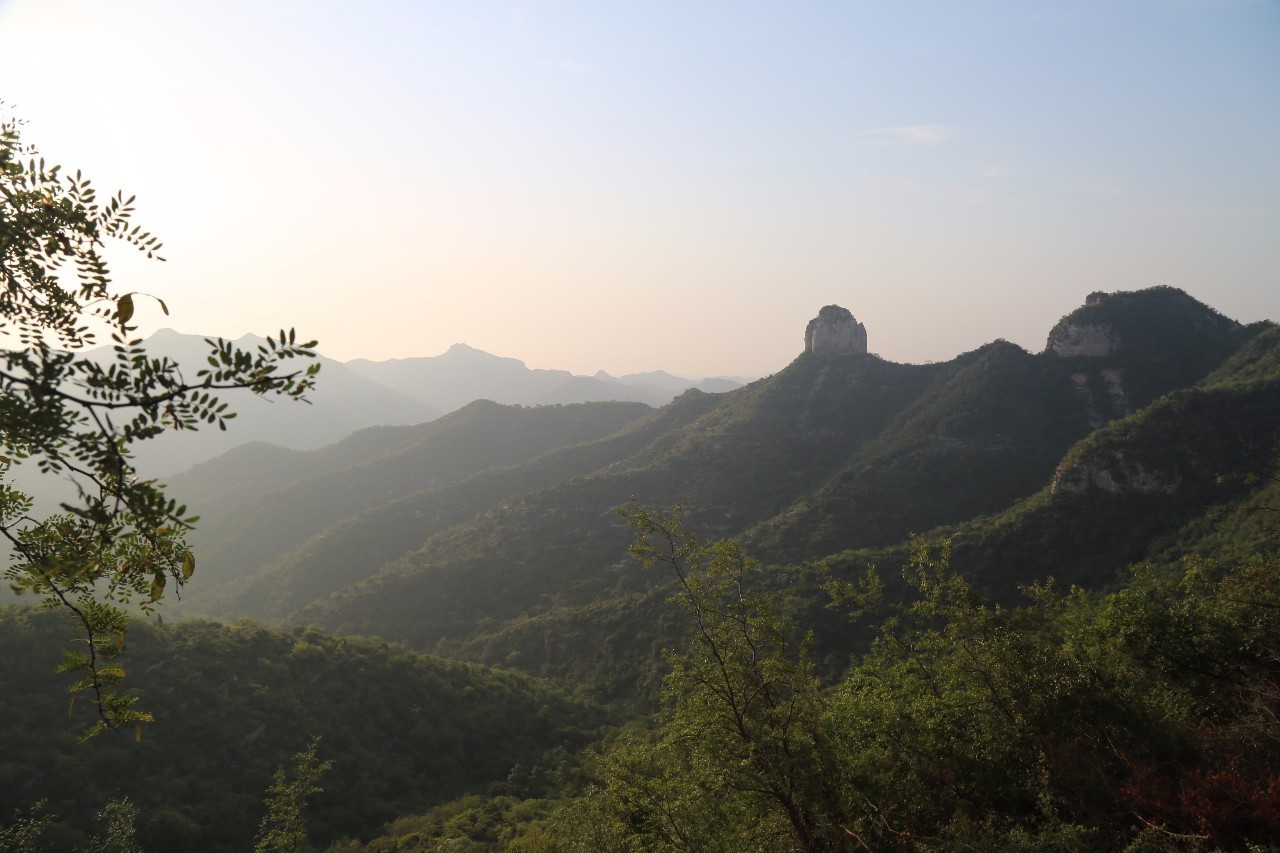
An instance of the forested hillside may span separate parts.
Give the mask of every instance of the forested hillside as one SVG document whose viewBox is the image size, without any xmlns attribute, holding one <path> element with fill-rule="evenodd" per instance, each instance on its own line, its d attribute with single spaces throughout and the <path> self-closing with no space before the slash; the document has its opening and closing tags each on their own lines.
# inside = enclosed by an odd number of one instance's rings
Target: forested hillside
<svg viewBox="0 0 1280 853">
<path fill-rule="evenodd" d="M 941 365 L 899 365 L 868 356 L 827 357 L 807 352 L 778 374 L 722 396 L 688 395 L 613 436 L 359 512 L 261 570 L 232 607 L 207 599 L 210 613 L 225 617 L 253 613 L 337 631 L 374 634 L 426 648 L 524 668 L 616 696 L 635 690 L 635 682 L 608 670 L 638 674 L 653 649 L 642 640 L 628 663 L 612 651 L 617 639 L 635 635 L 663 598 L 623 558 L 627 532 L 612 510 L 634 498 L 651 506 L 686 501 L 691 527 L 702 535 L 740 536 L 789 581 L 808 584 L 807 562 L 826 559 L 836 571 L 856 575 L 868 564 L 901 565 L 908 533 L 955 536 L 955 565 L 991 594 L 1016 597 L 1017 585 L 1051 575 L 1066 583 L 1106 586 L 1129 563 L 1170 548 L 1184 526 L 1250 495 L 1248 478 L 1280 421 L 1274 357 L 1277 333 L 1265 326 L 1242 327 L 1168 288 L 1096 297 L 1059 327 L 1108 328 L 1116 349 L 1103 355 L 1030 353 L 1000 341 Z"/>
<path fill-rule="evenodd" d="M 312 810 L 312 836 L 337 850 L 526 849 L 1124 849 L 1241 849 L 1244 843 L 1280 844 L 1280 738 L 1276 734 L 1278 541 L 1273 529 L 1280 502 L 1280 327 L 1232 322 L 1178 290 L 1095 295 L 1056 326 L 1039 354 L 1000 340 L 941 364 L 896 364 L 868 354 L 806 352 L 772 376 L 718 395 L 689 390 L 658 410 L 635 402 L 523 407 L 480 401 L 425 425 L 365 429 L 330 447 L 304 453 L 251 444 L 173 480 L 205 516 L 196 538 L 200 568 L 166 624 L 140 623 L 129 636 L 128 677 L 158 721 L 139 741 L 111 736 L 77 746 L 84 706 L 67 718 L 48 671 L 65 631 L 53 617 L 14 609 L 0 625 L 5 655 L 25 663 L 4 681 L 14 740 L 1 767 L 10 812 L 47 796 L 62 850 L 93 831 L 92 813 L 122 794 L 144 808 L 137 829 L 146 849 L 178 849 L 198 837 L 213 849 L 241 849 L 256 827 L 271 772 L 320 734 L 319 754 L 334 765 Z M 234 623 L 171 622 L 193 612 Z"/>
<path fill-rule="evenodd" d="M 0 694 L 7 723 L 0 732 L 0 816 L 42 801 L 59 820 L 53 831 L 61 850 L 86 840 L 95 814 L 112 798 L 127 797 L 140 808 L 139 839 L 146 850 L 250 850 L 274 769 L 319 736 L 322 755 L 334 764 L 315 803 L 311 828 L 325 842 L 367 834 L 396 817 L 506 780 L 516 766 L 553 768 L 594 738 L 603 717 L 598 709 L 551 686 L 518 675 L 420 655 L 370 639 L 328 637 L 315 631 L 277 632 L 245 621 L 229 626 L 205 622 L 159 625 L 139 622 L 130 630 L 127 666 L 141 705 L 161 721 L 142 730 L 114 732 L 81 742 L 80 736 L 96 712 L 87 699 L 70 708 L 50 669 L 74 629 L 62 615 L 10 608 L 0 612 L 0 645 L 6 660 Z"/>
<path fill-rule="evenodd" d="M 386 502 L 458 483 L 479 472 L 532 459 L 549 450 L 606 436 L 651 410 L 640 403 L 603 403 L 531 408 L 499 406 L 488 401 L 478 401 L 452 414 L 421 426 L 363 430 L 335 446 L 307 454 L 283 453 L 294 466 L 294 476 L 287 479 L 260 473 L 273 468 L 259 452 L 201 466 L 174 480 L 176 489 L 209 494 L 208 504 L 198 497 L 191 507 L 205 519 L 193 538 L 209 578 L 198 595 L 212 595 L 302 543 L 335 522 Z M 237 611 L 237 615 L 258 615 L 252 611 Z"/>
</svg>

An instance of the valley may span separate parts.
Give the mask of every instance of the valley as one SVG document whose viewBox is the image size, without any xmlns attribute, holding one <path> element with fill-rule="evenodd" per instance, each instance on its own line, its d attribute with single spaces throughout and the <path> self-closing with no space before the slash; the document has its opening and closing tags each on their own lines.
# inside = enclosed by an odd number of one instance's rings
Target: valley
<svg viewBox="0 0 1280 853">
<path fill-rule="evenodd" d="M 849 622 L 847 598 L 873 578 L 880 613 L 920 607 L 922 543 L 946 549 L 945 569 L 993 614 L 1041 612 L 1026 590 L 1049 584 L 1078 596 L 1123 595 L 1135 564 L 1172 572 L 1192 559 L 1229 569 L 1273 552 L 1262 508 L 1280 505 L 1272 460 L 1280 424 L 1280 329 L 1268 323 L 1240 326 L 1176 289 L 1096 294 L 1053 329 L 1039 354 L 999 340 L 942 364 L 896 364 L 867 353 L 865 338 L 840 331 L 848 312 L 819 315 L 838 328 L 808 333 L 809 349 L 770 377 L 718 393 L 688 387 L 662 406 L 627 400 L 530 405 L 477 400 L 424 423 L 365 427 L 325 447 L 298 450 L 251 442 L 168 478 L 169 490 L 202 518 L 190 537 L 199 568 L 180 594 L 130 632 L 128 664 L 140 701 L 158 718 L 135 750 L 114 742 L 73 744 L 80 714 L 61 720 L 39 675 L 61 640 L 56 617 L 9 610 L 0 641 L 31 670 L 9 677 L 11 714 L 42 743 L 62 743 L 59 761 L 73 774 L 152 781 L 58 797 L 67 785 L 55 772 L 32 775 L 0 808 L 45 797 L 72 838 L 106 796 L 125 794 L 145 809 L 144 839 L 198 833 L 210 849 L 240 849 L 253 826 L 228 819 L 238 807 L 225 791 L 266 788 L 268 771 L 313 734 L 334 766 L 313 830 L 336 849 L 403 850 L 410 826 L 432 838 L 451 837 L 447 816 L 485 811 L 496 824 L 471 838 L 536 838 L 562 816 L 609 805 L 583 798 L 586 784 L 637 744 L 635 726 L 670 726 L 685 706 L 671 690 L 679 649 L 698 644 L 698 631 L 669 603 L 689 594 L 671 574 L 641 570 L 627 552 L 643 513 L 676 507 L 690 543 L 734 539 L 763 565 L 750 582 L 772 604 L 749 619 L 780 620 L 770 648 L 826 685 L 810 701 L 829 704 L 885 651 L 880 621 Z M 11 743 L 1 771 L 18 780 L 39 756 Z M 180 754 L 182 771 L 149 764 Z M 203 766 L 200 792 L 185 775 Z"/>
</svg>

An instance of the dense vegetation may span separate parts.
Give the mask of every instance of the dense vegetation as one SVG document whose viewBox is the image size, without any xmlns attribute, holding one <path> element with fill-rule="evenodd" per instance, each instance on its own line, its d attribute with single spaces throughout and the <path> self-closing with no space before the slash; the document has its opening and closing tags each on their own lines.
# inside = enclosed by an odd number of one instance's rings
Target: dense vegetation
<svg viewBox="0 0 1280 853">
<path fill-rule="evenodd" d="M 908 555 L 902 544 L 912 531 L 953 538 L 955 567 L 1002 602 L 1016 599 L 1018 585 L 1053 576 L 1066 584 L 1109 585 L 1129 563 L 1194 547 L 1217 515 L 1249 500 L 1257 484 L 1249 481 L 1280 422 L 1280 375 L 1274 368 L 1280 333 L 1266 326 L 1238 327 L 1201 306 L 1217 348 L 1190 347 L 1178 369 L 1194 373 L 1199 384 L 1179 388 L 1122 349 L 1128 367 L 1112 372 L 1112 359 L 1063 359 L 1051 353 L 1033 355 L 999 342 L 940 365 L 896 365 L 870 357 L 831 360 L 805 356 L 774 376 L 726 395 L 688 395 L 611 436 L 367 510 L 336 524 L 265 569 L 242 601 L 272 619 L 393 638 L 419 648 L 558 678 L 609 700 L 654 691 L 653 651 L 678 639 L 661 614 L 661 582 L 629 572 L 622 555 L 628 531 L 608 510 L 635 497 L 656 506 L 687 498 L 692 529 L 705 536 L 738 536 L 776 569 L 777 583 L 802 589 L 793 606 L 818 630 L 817 644 L 834 663 L 868 640 L 834 628 L 817 603 L 811 561 L 826 561 L 840 576 L 857 576 L 871 563 L 886 567 L 890 583 Z M 1130 377 L 1165 389 L 1150 406 L 1075 381 L 1107 371 L 1123 392 Z M 1173 298 L 1185 320 L 1186 294 L 1157 291 L 1154 299 Z M 1083 490 L 1063 487 L 1073 470 L 1086 479 Z M 1176 488 L 1148 488 L 1136 471 Z M 1089 471 L 1115 485 L 1111 492 L 1091 482 Z M 1108 415 L 1096 430 L 1089 419 L 1104 410 Z"/>
<path fill-rule="evenodd" d="M 311 823 L 315 836 L 328 841 L 365 834 L 396 817 L 505 780 L 517 764 L 527 768 L 564 763 L 593 736 L 603 717 L 593 706 L 530 678 L 419 655 L 376 640 L 328 637 L 313 630 L 282 633 L 251 623 L 136 624 L 129 639 L 130 680 L 142 701 L 164 724 L 148 727 L 136 741 L 134 731 L 80 742 L 79 734 L 94 713 L 88 702 L 75 702 L 69 715 L 66 696 L 56 689 L 49 666 L 71 631 L 62 615 L 11 608 L 0 612 L 0 644 L 6 663 L 0 681 L 0 698 L 6 723 L 0 733 L 0 816 L 44 800 L 65 826 L 58 836 L 67 844 L 93 828 L 93 815 L 113 798 L 127 797 L 140 808 L 139 836 L 145 848 L 155 850 L 244 850 L 250 848 L 274 769 L 318 735 L 322 757 L 334 763 L 314 804 Z"/>
<path fill-rule="evenodd" d="M 634 512 L 640 557 L 672 573 L 692 638 L 670 658 L 662 705 L 655 715 L 618 732 L 575 774 L 460 800 L 394 823 L 367 850 L 479 850 L 494 845 L 524 850 L 1169 850 L 1271 849 L 1280 835 L 1280 552 L 1273 541 L 1228 566 L 1193 557 L 1168 566 L 1138 565 L 1121 588 L 1108 595 L 1033 585 L 1018 607 L 991 605 L 950 568 L 948 544 L 915 541 L 905 574 L 912 596 L 892 605 L 874 575 L 859 584 L 828 584 L 835 608 L 848 618 L 878 623 L 875 642 L 829 687 L 817 678 L 806 638 L 782 612 L 779 596 L 760 592 L 761 570 L 733 541 L 700 544 L 683 530 L 679 516 Z"/>
<path fill-rule="evenodd" d="M 681 602 L 696 623 L 695 641 L 676 657 L 665 687 L 668 703 L 651 729 L 623 737 L 601 756 L 597 788 L 568 808 L 569 849 L 1122 849 L 1226 849 L 1280 842 L 1280 608 L 1280 560 L 1275 553 L 1250 557 L 1229 567 L 1192 559 L 1172 567 L 1139 566 L 1125 588 L 1105 597 L 1038 586 L 1027 589 L 1029 601 L 1016 609 L 988 605 L 948 566 L 947 547 L 917 542 L 906 572 L 915 596 L 884 621 L 874 645 L 833 689 L 821 689 L 802 641 L 768 598 L 750 592 L 757 567 L 729 542 L 700 547 L 686 538 L 672 520 L 645 514 L 641 532 L 659 539 L 660 556 L 681 576 Z M 843 590 L 843 602 L 861 616 L 875 603 L 876 584 Z"/>
<path fill-rule="evenodd" d="M 661 409 L 617 402 L 527 409 L 480 402 L 424 426 L 365 430 L 327 449 L 301 454 L 252 445 L 174 481 L 204 501 L 201 589 L 180 610 L 274 621 L 136 623 L 128 636 L 127 670 L 137 696 L 163 725 L 78 744 L 93 709 L 50 691 L 49 660 L 69 632 L 57 615 L 13 608 L 0 615 L 0 700 L 11 724 L 0 736 L 0 847 L 38 834 L 55 849 L 80 849 L 108 823 L 150 849 L 241 849 L 273 837 L 290 850 L 315 842 L 339 850 L 1239 849 L 1280 844 L 1280 562 L 1274 529 L 1280 498 L 1274 455 L 1280 430 L 1280 328 L 1233 323 L 1178 291 L 1098 295 L 1061 323 L 1103 327 L 1122 345 L 1107 356 L 1036 355 L 999 341 L 944 364 L 897 365 L 872 356 L 802 356 L 775 376 L 722 395 L 689 391 Z"/>
</svg>

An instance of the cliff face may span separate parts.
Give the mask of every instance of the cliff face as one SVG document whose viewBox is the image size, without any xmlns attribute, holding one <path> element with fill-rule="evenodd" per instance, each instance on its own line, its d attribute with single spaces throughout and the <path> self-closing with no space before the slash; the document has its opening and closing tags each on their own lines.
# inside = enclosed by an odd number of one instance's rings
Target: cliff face
<svg viewBox="0 0 1280 853">
<path fill-rule="evenodd" d="M 835 305 L 829 305 L 822 308 L 817 316 L 806 326 L 805 345 L 806 352 L 831 355 L 860 354 L 867 354 L 867 333 L 864 325 L 858 322 L 848 309 Z"/>
<path fill-rule="evenodd" d="M 1083 356 L 1103 356 L 1111 354 L 1119 348 L 1120 342 L 1119 337 L 1111 326 L 1103 324 L 1068 324 L 1049 338 L 1049 348 L 1057 355 L 1062 357 Z"/>
<path fill-rule="evenodd" d="M 1095 489 L 1111 494 L 1174 494 L 1182 484 L 1182 476 L 1176 472 L 1163 472 L 1148 469 L 1138 462 L 1127 460 L 1122 451 L 1116 451 L 1103 458 L 1093 459 L 1077 465 L 1059 468 L 1054 475 L 1051 487 L 1052 493 L 1082 493 Z"/>
<path fill-rule="evenodd" d="M 1240 328 L 1240 324 L 1224 316 L 1180 290 L 1162 286 L 1139 291 L 1089 294 L 1084 305 L 1062 318 L 1049 333 L 1046 350 L 1061 357 L 1110 355 L 1131 350 L 1148 354 L 1174 349 L 1197 349 L 1213 345 Z"/>
</svg>

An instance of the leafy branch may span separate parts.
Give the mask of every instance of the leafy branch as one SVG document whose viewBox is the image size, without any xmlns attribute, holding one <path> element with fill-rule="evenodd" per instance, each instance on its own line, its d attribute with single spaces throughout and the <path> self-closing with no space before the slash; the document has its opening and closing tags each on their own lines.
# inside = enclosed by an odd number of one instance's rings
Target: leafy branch
<svg viewBox="0 0 1280 853">
<path fill-rule="evenodd" d="M 207 363 L 189 377 L 175 361 L 147 353 L 134 322 L 140 296 L 153 299 L 166 315 L 169 307 L 160 298 L 115 288 L 104 252 L 111 243 L 122 243 L 162 262 L 159 238 L 131 223 L 135 199 L 118 193 L 101 204 L 88 178 L 45 163 L 34 147 L 21 142 L 20 122 L 0 112 L 0 407 L 0 534 L 13 552 L 4 574 L 16 590 L 38 594 L 47 606 L 69 611 L 79 625 L 80 640 L 59 669 L 81 675 L 70 688 L 73 695 L 89 692 L 100 717 L 87 734 L 151 720 L 150 715 L 132 708 L 136 698 L 116 689 L 125 675 L 117 659 L 124 652 L 127 620 L 121 606 L 135 600 L 148 613 L 171 586 L 176 590 L 192 577 L 196 562 L 182 537 L 196 520 L 154 480 L 138 477 L 133 448 L 168 431 L 195 430 L 206 424 L 224 430 L 235 415 L 217 394 L 230 390 L 303 401 L 314 386 L 319 363 L 293 363 L 315 357 L 315 341 L 299 341 L 294 330 L 282 330 L 253 351 L 211 338 Z M 24 462 L 23 469 L 71 481 L 77 498 L 61 504 L 62 513 L 41 520 L 32 515 L 32 499 L 4 481 Z M 93 351 L 102 335 L 110 347 Z"/>
</svg>

